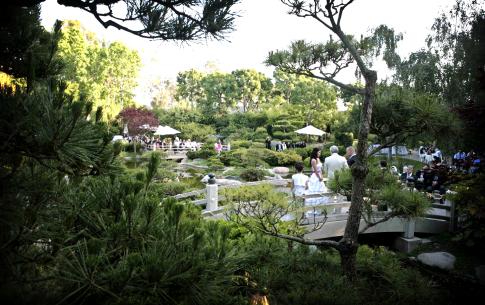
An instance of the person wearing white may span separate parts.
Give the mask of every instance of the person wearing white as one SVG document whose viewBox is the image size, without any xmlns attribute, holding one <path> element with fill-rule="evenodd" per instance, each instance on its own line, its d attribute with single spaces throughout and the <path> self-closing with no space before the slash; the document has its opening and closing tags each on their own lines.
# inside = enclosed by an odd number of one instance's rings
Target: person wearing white
<svg viewBox="0 0 485 305">
<path fill-rule="evenodd" d="M 434 160 L 438 160 L 440 163 L 443 159 L 442 152 L 437 148 L 435 148 L 435 150 L 433 154 L 432 155 L 432 156 Z"/>
<path fill-rule="evenodd" d="M 433 151 L 430 149 L 428 149 L 425 156 L 425 163 L 429 165 L 431 165 L 432 161 L 433 161 L 433 157 L 432 155 Z"/>
<path fill-rule="evenodd" d="M 310 195 L 315 194 L 320 194 L 326 192 L 327 189 L 323 180 L 322 164 L 320 160 L 320 156 L 321 152 L 319 148 L 314 148 L 311 154 L 311 160 L 310 162 L 312 170 L 312 174 L 308 181 L 308 188 L 306 194 Z M 305 199 L 305 205 L 317 205 L 322 204 L 326 202 L 326 197 L 319 197 L 317 198 L 309 198 Z M 313 213 L 317 214 L 316 212 Z"/>
<path fill-rule="evenodd" d="M 335 171 L 341 170 L 349 167 L 345 158 L 345 157 L 339 155 L 338 152 L 338 147 L 334 145 L 330 147 L 330 149 L 331 155 L 325 159 L 323 167 L 326 174 L 329 179 L 333 179 Z"/>
<path fill-rule="evenodd" d="M 295 198 L 296 197 L 300 197 L 304 195 L 308 185 L 307 185 L 309 178 L 307 175 L 303 174 L 303 165 L 300 161 L 295 164 L 295 168 L 297 171 L 297 173 L 292 175 L 292 192 Z"/>
</svg>

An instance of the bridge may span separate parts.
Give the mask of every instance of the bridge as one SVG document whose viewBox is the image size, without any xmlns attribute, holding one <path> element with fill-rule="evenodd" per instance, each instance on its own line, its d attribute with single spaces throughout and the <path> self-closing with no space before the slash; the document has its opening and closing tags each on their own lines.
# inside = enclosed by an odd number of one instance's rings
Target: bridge
<svg viewBox="0 0 485 305">
<path fill-rule="evenodd" d="M 196 150 L 194 149 L 196 148 L 174 147 L 160 147 L 154 146 L 151 144 L 147 146 L 147 150 L 150 151 L 161 151 L 166 153 L 166 155 L 165 159 L 168 160 L 172 160 L 177 162 L 181 162 L 182 160 L 187 158 L 187 152 Z"/>
<path fill-rule="evenodd" d="M 197 143 L 197 147 L 186 147 L 164 146 L 162 147 L 154 146 L 151 144 L 146 147 L 150 151 L 163 151 L 168 155 L 164 158 L 167 160 L 172 160 L 180 163 L 182 160 L 187 158 L 187 152 L 191 151 L 195 151 L 199 150 L 203 143 Z M 231 146 L 227 145 L 222 145 L 222 151 L 229 151 Z"/>
<path fill-rule="evenodd" d="M 424 217 L 414 219 L 392 218 L 369 228 L 360 234 L 387 233 L 402 233 L 402 239 L 396 241 L 401 243 L 404 251 L 409 252 L 416 245 L 408 243 L 416 242 L 415 233 L 437 234 L 453 230 L 455 223 L 455 208 L 453 202 L 445 200 L 441 204 L 439 200 L 435 201 Z M 316 198 L 326 198 L 325 203 L 317 205 L 304 207 L 307 216 L 300 222 L 301 226 L 307 229 L 307 233 L 305 237 L 311 239 L 323 239 L 343 236 L 348 216 L 348 212 L 351 202 L 343 200 L 346 198 L 336 193 L 326 192 L 328 193 L 314 194 L 305 196 L 301 199 Z M 218 201 L 223 198 L 219 196 L 218 192 L 219 188 L 238 187 L 242 185 L 256 185 L 264 183 L 269 183 L 283 191 L 289 192 L 288 186 L 290 179 L 276 179 L 265 181 L 251 182 L 233 186 L 217 186 L 217 184 L 208 184 L 205 190 L 199 190 L 174 196 L 177 199 L 187 199 L 205 194 L 205 198 L 191 201 L 194 204 L 207 207 L 202 211 L 202 215 L 208 219 L 226 219 L 226 208 L 218 206 Z M 377 207 L 374 207 L 372 215 L 372 221 L 376 222 L 383 219 L 390 211 L 377 211 Z M 363 230 L 367 224 L 365 220 L 361 218 L 360 229 Z M 321 227 L 316 225 L 324 223 Z"/>
</svg>

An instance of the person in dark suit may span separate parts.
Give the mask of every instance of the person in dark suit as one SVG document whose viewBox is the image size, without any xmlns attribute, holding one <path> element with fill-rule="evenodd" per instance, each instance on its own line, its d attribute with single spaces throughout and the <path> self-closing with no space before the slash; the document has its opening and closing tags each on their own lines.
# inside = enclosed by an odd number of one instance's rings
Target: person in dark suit
<svg viewBox="0 0 485 305">
<path fill-rule="evenodd" d="M 433 179 L 435 175 L 433 171 L 428 165 L 424 165 L 423 168 L 416 173 L 416 188 L 419 190 L 425 190 L 429 188 L 432 185 Z"/>
<path fill-rule="evenodd" d="M 271 138 L 269 137 L 267 137 L 265 141 L 265 144 L 267 149 L 271 149 Z"/>
<path fill-rule="evenodd" d="M 352 146 L 350 146 L 346 148 L 347 163 L 350 168 L 356 161 L 357 157 L 355 150 Z"/>
</svg>

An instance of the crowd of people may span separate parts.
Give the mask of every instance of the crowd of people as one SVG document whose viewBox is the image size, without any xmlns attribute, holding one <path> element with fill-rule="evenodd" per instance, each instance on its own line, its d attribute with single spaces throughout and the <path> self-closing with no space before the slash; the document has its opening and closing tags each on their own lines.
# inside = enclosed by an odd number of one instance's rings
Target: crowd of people
<svg viewBox="0 0 485 305">
<path fill-rule="evenodd" d="M 272 141 L 270 137 L 267 137 L 265 141 L 265 147 L 272 150 L 281 151 L 288 149 L 295 148 L 302 148 L 306 147 L 306 142 L 304 141 L 293 142 L 285 141 Z"/>
<path fill-rule="evenodd" d="M 460 151 L 453 155 L 452 163 L 450 164 L 440 155 L 435 155 L 430 163 L 425 160 L 422 168 L 415 172 L 412 165 L 403 166 L 403 171 L 400 175 L 395 167 L 391 168 L 391 172 L 400 176 L 400 180 L 407 185 L 413 187 L 419 191 L 425 191 L 429 193 L 434 193 L 442 195 L 445 194 L 451 184 L 455 182 L 457 176 L 465 174 L 476 174 L 483 171 L 481 159 L 474 151 L 467 153 Z"/>
<path fill-rule="evenodd" d="M 433 162 L 438 162 L 438 163 L 442 162 L 443 158 L 442 152 L 439 148 L 430 146 L 420 146 L 418 150 L 420 161 L 429 165 Z"/>
<path fill-rule="evenodd" d="M 448 188 L 448 185 L 450 181 L 449 177 L 451 173 L 449 168 L 446 164 L 434 162 L 430 165 L 425 164 L 420 170 L 415 172 L 413 165 L 408 165 L 403 167 L 403 171 L 400 175 L 400 180 L 408 186 L 413 187 L 419 191 L 425 191 L 429 193 L 433 193 L 435 192 L 441 195 L 445 194 Z"/>
<path fill-rule="evenodd" d="M 467 153 L 461 150 L 456 153 L 453 156 L 452 162 L 452 166 L 458 170 L 467 173 L 473 174 L 478 172 L 482 170 L 482 162 L 483 156 L 482 158 L 475 152 L 473 150 Z"/>
<path fill-rule="evenodd" d="M 420 147 L 419 153 L 425 152 L 425 157 L 421 160 L 423 164 L 422 168 L 416 171 L 412 165 L 405 165 L 400 173 L 396 166 L 389 167 L 386 160 L 381 160 L 379 164 L 380 168 L 384 171 L 389 171 L 407 187 L 411 187 L 418 191 L 422 191 L 434 194 L 441 198 L 439 195 L 445 194 L 449 187 L 454 182 L 456 175 L 467 174 L 474 174 L 483 172 L 482 164 L 480 156 L 472 151 L 468 153 L 461 151 L 457 152 L 453 157 L 453 161 L 451 165 L 445 161 L 439 149 L 435 148 L 432 149 L 424 147 Z M 327 191 L 324 181 L 324 173 L 328 179 L 333 179 L 335 171 L 351 167 L 356 161 L 356 157 L 355 149 L 351 146 L 346 149 L 346 157 L 338 155 L 338 147 L 332 146 L 330 149 L 331 155 L 324 160 L 323 165 L 320 159 L 320 148 L 314 148 L 310 158 L 310 162 L 312 173 L 309 177 L 303 173 L 303 164 L 298 162 L 295 166 L 297 173 L 292 176 L 292 191 L 295 197 L 301 197 L 306 195 L 321 194 Z M 319 205 L 325 203 L 327 199 L 323 197 L 310 197 L 305 200 L 305 205 Z M 432 160 L 428 159 L 431 154 Z"/>
<path fill-rule="evenodd" d="M 202 143 L 197 142 L 190 139 L 180 139 L 176 136 L 173 141 L 170 137 L 161 138 L 158 136 L 136 135 L 138 136 L 125 136 L 124 138 L 129 144 L 137 143 L 141 144 L 143 150 L 155 150 L 159 149 L 164 150 L 174 150 L 175 152 L 179 150 L 188 150 L 195 151 L 200 149 Z"/>
</svg>

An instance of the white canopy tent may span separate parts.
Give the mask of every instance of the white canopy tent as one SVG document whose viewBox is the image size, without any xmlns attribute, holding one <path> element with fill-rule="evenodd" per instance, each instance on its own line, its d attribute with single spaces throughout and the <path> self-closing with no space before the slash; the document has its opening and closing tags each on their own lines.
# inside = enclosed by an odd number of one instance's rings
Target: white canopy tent
<svg viewBox="0 0 485 305">
<path fill-rule="evenodd" d="M 325 132 L 311 125 L 309 125 L 301 129 L 294 131 L 299 134 L 310 135 L 322 136 Z"/>
<path fill-rule="evenodd" d="M 159 125 L 154 134 L 157 135 L 172 135 L 180 133 L 181 132 L 177 130 L 168 126 L 163 126 Z"/>
</svg>

